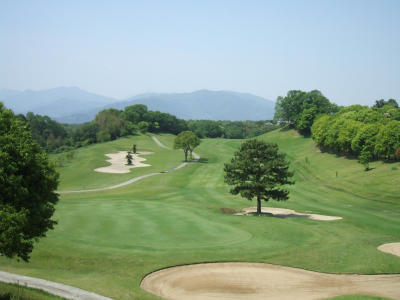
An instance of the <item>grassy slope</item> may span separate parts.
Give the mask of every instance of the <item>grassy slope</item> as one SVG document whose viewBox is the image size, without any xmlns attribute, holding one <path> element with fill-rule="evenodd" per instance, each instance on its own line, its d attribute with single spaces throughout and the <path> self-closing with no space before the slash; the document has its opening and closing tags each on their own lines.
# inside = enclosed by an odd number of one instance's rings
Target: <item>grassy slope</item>
<svg viewBox="0 0 400 300">
<path fill-rule="evenodd" d="M 63 298 L 51 295 L 43 291 L 22 286 L 0 282 L 0 299 L 31 300 L 61 300 L 65 298 Z M 7 297 L 10 296 L 12 297 Z"/>
<path fill-rule="evenodd" d="M 119 299 L 156 299 L 152 295 L 141 290 L 139 286 L 141 279 L 148 273 L 161 268 L 176 265 L 212 261 L 242 261 L 267 262 L 326 272 L 371 273 L 400 273 L 400 258 L 377 251 L 376 247 L 382 243 L 400 241 L 400 200 L 398 194 L 400 183 L 400 165 L 376 163 L 372 164 L 373 170 L 365 173 L 357 162 L 325 153 L 319 153 L 311 140 L 300 137 L 293 131 L 275 131 L 260 137 L 266 140 L 278 142 L 282 151 L 287 152 L 296 172 L 296 185 L 292 188 L 291 199 L 284 203 L 271 202 L 267 205 L 291 208 L 301 211 L 343 216 L 344 220 L 332 222 L 323 222 L 297 218 L 240 217 L 221 213 L 220 207 L 229 207 L 237 209 L 254 204 L 228 193 L 228 188 L 223 182 L 223 163 L 228 161 L 240 144 L 238 140 L 209 139 L 203 141 L 197 151 L 206 161 L 192 164 L 174 172 L 149 178 L 125 187 L 107 192 L 63 195 L 57 209 L 56 216 L 60 225 L 36 246 L 31 262 L 27 264 L 0 258 L 0 265 L 4 270 L 52 280 L 86 289 Z M 76 174 L 82 174 L 88 182 L 84 186 L 79 178 L 74 178 L 71 165 L 62 169 L 62 187 L 73 189 L 87 187 L 91 179 L 90 187 L 107 185 L 108 181 L 119 182 L 112 174 L 107 174 L 107 180 L 101 179 L 90 170 L 97 166 L 86 167 L 83 160 L 119 149 L 120 143 L 146 145 L 146 150 L 154 151 L 154 168 L 167 169 L 167 164 L 176 165 L 184 158 L 181 152 L 158 148 L 148 137 L 141 136 L 81 149 L 86 155 L 77 154 L 74 163 Z M 166 135 L 158 138 L 165 144 L 172 146 L 173 137 Z M 150 168 L 142 168 L 140 172 L 147 173 Z M 395 165 L 399 170 L 392 170 Z"/>
<path fill-rule="evenodd" d="M 132 137 L 125 137 L 108 143 L 94 144 L 74 151 L 74 157 L 69 163 L 65 163 L 60 169 L 61 176 L 60 181 L 59 190 L 73 190 L 97 188 L 116 184 L 147 173 L 163 171 L 176 166 L 183 160 L 173 152 L 155 146 L 153 141 L 148 135 L 139 135 Z M 105 154 L 131 150 L 135 142 L 137 145 L 137 152 L 144 151 L 156 152 L 153 154 L 140 156 L 147 160 L 143 162 L 151 165 L 151 167 L 135 168 L 131 169 L 130 173 L 122 174 L 113 174 L 97 172 L 93 172 L 94 169 L 111 165 L 106 161 L 109 159 Z M 160 139 L 171 140 L 171 135 L 160 136 Z M 58 155 L 51 155 L 55 159 Z"/>
</svg>

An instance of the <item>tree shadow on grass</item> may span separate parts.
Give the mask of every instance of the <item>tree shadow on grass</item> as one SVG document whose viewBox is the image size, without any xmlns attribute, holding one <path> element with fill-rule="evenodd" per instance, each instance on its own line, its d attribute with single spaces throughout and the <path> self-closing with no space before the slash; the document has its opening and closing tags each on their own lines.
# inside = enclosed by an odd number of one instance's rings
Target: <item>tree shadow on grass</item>
<svg viewBox="0 0 400 300">
<path fill-rule="evenodd" d="M 200 163 L 208 163 L 208 158 L 201 157 L 198 161 Z"/>
</svg>

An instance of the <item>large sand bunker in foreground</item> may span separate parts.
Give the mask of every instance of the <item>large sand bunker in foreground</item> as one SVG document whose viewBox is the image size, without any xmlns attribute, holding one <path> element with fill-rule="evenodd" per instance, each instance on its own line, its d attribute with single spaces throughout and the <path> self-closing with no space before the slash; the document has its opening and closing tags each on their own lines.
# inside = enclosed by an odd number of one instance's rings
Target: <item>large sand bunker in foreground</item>
<svg viewBox="0 0 400 300">
<path fill-rule="evenodd" d="M 315 220 L 326 221 L 331 221 L 343 219 L 342 217 L 334 216 L 329 216 L 316 214 L 304 213 L 297 212 L 293 210 L 289 209 L 280 208 L 266 207 L 262 207 L 262 213 L 269 214 L 270 214 L 277 217 L 303 217 Z M 235 215 L 247 215 L 251 213 L 255 213 L 257 211 L 256 207 L 248 207 L 243 209 L 243 212 L 236 213 Z"/>
<path fill-rule="evenodd" d="M 105 155 L 110 158 L 106 161 L 112 164 L 110 166 L 98 168 L 93 171 L 105 173 L 129 173 L 130 168 L 144 167 L 148 167 L 152 165 L 141 163 L 147 159 L 140 157 L 138 155 L 145 155 L 152 154 L 152 152 L 138 152 L 135 154 L 131 153 L 132 157 L 132 165 L 127 165 L 127 161 L 126 156 L 128 152 L 126 151 L 120 151 L 117 153 L 110 153 Z"/>
<path fill-rule="evenodd" d="M 392 243 L 384 244 L 379 246 L 378 249 L 379 250 L 383 252 L 392 254 L 398 256 L 400 256 L 400 242 L 396 242 L 398 243 Z"/>
<path fill-rule="evenodd" d="M 200 299 L 204 300 L 211 299 L 249 299 L 253 300 L 264 299 L 320 299 L 349 294 L 366 294 L 396 299 L 400 299 L 400 275 L 342 275 L 313 272 L 300 269 L 260 263 L 209 263 L 175 267 L 164 269 L 150 274 L 144 278 L 141 284 L 141 288 L 156 295 L 168 299 Z"/>
</svg>

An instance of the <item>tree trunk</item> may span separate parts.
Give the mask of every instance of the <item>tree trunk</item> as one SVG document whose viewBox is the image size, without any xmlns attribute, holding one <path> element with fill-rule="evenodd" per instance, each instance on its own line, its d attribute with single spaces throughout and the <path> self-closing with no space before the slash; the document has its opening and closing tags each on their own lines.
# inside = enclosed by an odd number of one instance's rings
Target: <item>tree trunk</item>
<svg viewBox="0 0 400 300">
<path fill-rule="evenodd" d="M 188 151 L 186 150 L 184 150 L 185 158 L 185 162 L 187 162 Z"/>
<path fill-rule="evenodd" d="M 261 215 L 261 201 L 260 196 L 257 196 L 257 215 Z"/>
</svg>

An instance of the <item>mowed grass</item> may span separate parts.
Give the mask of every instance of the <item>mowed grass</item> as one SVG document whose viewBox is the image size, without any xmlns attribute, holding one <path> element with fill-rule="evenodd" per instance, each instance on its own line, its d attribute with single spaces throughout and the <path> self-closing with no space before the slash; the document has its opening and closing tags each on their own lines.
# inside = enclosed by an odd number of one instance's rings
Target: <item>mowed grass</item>
<svg viewBox="0 0 400 300">
<path fill-rule="evenodd" d="M 38 300 L 61 300 L 65 298 L 63 298 L 51 295 L 41 290 L 29 288 L 28 287 L 0 282 L 0 300 Z"/>
<path fill-rule="evenodd" d="M 74 157 L 58 168 L 60 173 L 60 181 L 59 190 L 75 190 L 99 188 L 116 184 L 144 174 L 163 171 L 176 166 L 182 161 L 182 157 L 176 154 L 176 152 L 167 150 L 159 147 L 155 144 L 150 135 L 138 135 L 136 136 L 126 137 L 107 143 L 95 144 L 74 150 Z M 149 167 L 131 168 L 129 173 L 117 174 L 112 174 L 99 172 L 95 172 L 94 169 L 111 165 L 106 161 L 110 158 L 104 155 L 121 151 L 132 151 L 133 144 L 137 144 L 137 152 L 146 151 L 155 153 L 147 155 L 141 155 L 141 157 L 147 159 L 143 163 L 152 165 Z M 171 140 L 171 135 L 159 136 L 160 140 Z M 51 159 L 56 160 L 60 154 L 51 155 Z"/>
<path fill-rule="evenodd" d="M 12 272 L 38 277 L 72 285 L 118 299 L 158 299 L 140 288 L 140 282 L 146 274 L 169 266 L 205 262 L 229 261 L 264 262 L 302 268 L 321 272 L 375 274 L 400 273 L 400 258 L 377 250 L 379 244 L 400 241 L 400 165 L 377 162 L 371 165 L 374 169 L 368 172 L 355 160 L 319 152 L 310 139 L 301 137 L 295 131 L 275 131 L 260 137 L 262 140 L 277 142 L 281 150 L 287 153 L 295 174 L 296 185 L 291 186 L 290 201 L 262 203 L 269 206 L 289 208 L 302 212 L 308 212 L 344 217 L 339 221 L 326 222 L 297 218 L 285 218 L 237 216 L 222 213 L 221 208 L 239 209 L 256 204 L 229 194 L 229 187 L 223 183 L 223 164 L 229 160 L 240 145 L 241 140 L 207 139 L 195 150 L 203 159 L 173 172 L 151 177 L 121 188 L 103 192 L 61 195 L 55 217 L 60 224 L 37 244 L 29 264 L 0 258 L 1 269 Z M 143 174 L 176 166 L 183 160 L 183 152 L 175 150 L 166 150 L 159 147 L 147 136 L 137 136 L 81 149 L 69 166 L 60 169 L 63 189 L 74 189 L 103 186 L 136 177 L 137 170 Z M 111 174 L 101 178 L 91 170 L 99 165 L 85 166 L 86 161 L 135 143 L 156 154 L 147 157 L 154 168 L 133 169 L 127 177 Z M 172 146 L 174 137 L 169 134 L 157 137 L 168 146 Z M 85 184 L 73 176 L 74 172 L 84 176 Z"/>
</svg>

